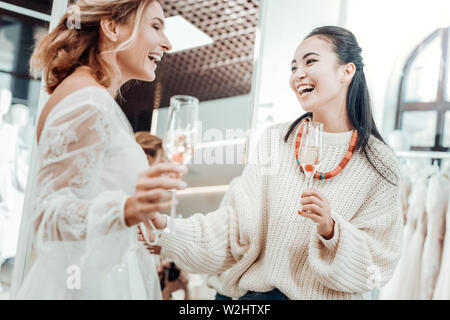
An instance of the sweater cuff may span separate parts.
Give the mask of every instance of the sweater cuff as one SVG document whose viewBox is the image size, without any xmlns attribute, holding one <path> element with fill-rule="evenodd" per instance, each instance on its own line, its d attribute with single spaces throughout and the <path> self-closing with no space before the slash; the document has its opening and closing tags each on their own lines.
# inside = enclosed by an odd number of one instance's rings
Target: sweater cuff
<svg viewBox="0 0 450 320">
<path fill-rule="evenodd" d="M 338 225 L 337 219 L 335 219 L 333 215 L 332 217 L 334 221 L 333 237 L 329 239 L 325 239 L 321 234 L 317 233 L 316 234 L 319 239 L 328 250 L 333 251 L 333 252 L 337 250 L 340 232 L 340 229 Z"/>
<path fill-rule="evenodd" d="M 167 222 L 168 228 L 164 229 L 159 240 L 159 245 L 161 245 L 161 257 L 167 257 L 173 259 L 174 256 L 183 256 L 185 245 L 195 242 L 195 237 L 194 228 L 187 219 L 172 219 L 171 217 L 167 217 Z"/>
</svg>

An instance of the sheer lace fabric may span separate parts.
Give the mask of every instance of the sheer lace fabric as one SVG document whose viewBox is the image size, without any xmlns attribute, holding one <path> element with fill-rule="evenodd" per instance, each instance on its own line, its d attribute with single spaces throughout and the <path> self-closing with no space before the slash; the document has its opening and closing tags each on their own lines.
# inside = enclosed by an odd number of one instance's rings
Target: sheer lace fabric
<svg viewBox="0 0 450 320">
<path fill-rule="evenodd" d="M 29 228 L 22 228 L 23 233 L 30 232 L 33 236 L 33 246 L 36 256 L 34 263 L 24 267 L 23 285 L 19 279 L 17 298 L 57 298 L 130 299 L 160 298 L 155 264 L 153 256 L 141 254 L 146 251 L 137 240 L 136 227 L 128 228 L 124 221 L 124 207 L 126 199 L 134 193 L 138 174 L 148 167 L 146 156 L 135 141 L 131 127 L 120 108 L 103 88 L 89 87 L 77 91 L 68 96 L 52 109 L 48 116 L 40 137 L 37 157 L 31 160 L 37 162 L 36 175 L 29 178 L 34 189 L 26 191 L 33 194 L 31 209 L 24 211 L 24 222 L 29 224 Z M 68 287 L 69 270 L 75 267 L 79 272 L 81 283 L 80 288 L 72 289 Z M 27 248 L 25 255 L 31 255 L 31 248 Z M 41 289 L 44 283 L 46 290 Z"/>
</svg>

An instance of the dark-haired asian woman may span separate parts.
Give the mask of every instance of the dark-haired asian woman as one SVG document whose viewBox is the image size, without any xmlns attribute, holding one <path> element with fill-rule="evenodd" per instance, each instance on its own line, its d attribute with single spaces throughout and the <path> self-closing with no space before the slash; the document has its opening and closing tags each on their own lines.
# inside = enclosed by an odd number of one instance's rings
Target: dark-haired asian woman
<svg viewBox="0 0 450 320">
<path fill-rule="evenodd" d="M 161 239 L 162 255 L 172 259 L 185 270 L 214 274 L 230 269 L 224 285 L 227 295 L 242 299 L 367 299 L 371 290 L 381 287 L 391 278 L 400 254 L 402 225 L 402 218 L 397 157 L 391 148 L 385 144 L 376 127 L 373 119 L 360 48 L 353 34 L 346 29 L 329 26 L 314 29 L 298 47 L 293 56 L 290 84 L 302 107 L 307 113 L 292 123 L 274 125 L 265 131 L 259 140 L 253 160 L 245 167 L 241 180 L 233 187 L 228 205 L 206 215 L 197 214 L 189 218 L 175 220 L 176 234 L 164 234 Z M 305 176 L 297 165 L 295 143 L 305 121 L 322 122 L 324 130 L 324 159 L 310 189 L 305 189 Z"/>
</svg>

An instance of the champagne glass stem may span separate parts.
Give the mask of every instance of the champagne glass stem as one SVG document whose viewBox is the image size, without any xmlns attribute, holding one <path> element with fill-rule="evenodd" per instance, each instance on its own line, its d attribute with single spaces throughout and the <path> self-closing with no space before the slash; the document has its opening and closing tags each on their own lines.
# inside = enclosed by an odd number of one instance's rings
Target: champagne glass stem
<svg viewBox="0 0 450 320">
<path fill-rule="evenodd" d="M 309 189 L 310 189 L 312 185 L 313 176 L 312 174 L 309 178 L 308 176 L 307 187 Z"/>
<path fill-rule="evenodd" d="M 169 229 L 173 233 L 173 225 L 174 220 L 176 217 L 176 203 L 175 205 L 176 197 L 176 189 L 172 189 L 174 190 L 171 190 L 172 194 L 172 199 L 171 199 L 174 204 L 172 205 L 170 214 L 171 218 L 171 225 Z"/>
<path fill-rule="evenodd" d="M 309 178 L 305 173 L 305 178 L 302 185 L 302 189 L 303 189 L 302 193 L 307 189 L 308 189 L 310 179 Z M 297 221 L 303 221 L 302 219 L 304 218 L 298 218 Z M 303 207 L 301 205 L 300 210 L 303 211 Z"/>
<path fill-rule="evenodd" d="M 311 189 L 313 177 L 314 177 L 314 172 L 312 175 L 311 173 L 309 177 L 307 177 L 306 181 L 307 179 L 306 184 L 306 189 Z M 309 210 L 305 211 L 309 213 L 311 211 Z"/>
</svg>

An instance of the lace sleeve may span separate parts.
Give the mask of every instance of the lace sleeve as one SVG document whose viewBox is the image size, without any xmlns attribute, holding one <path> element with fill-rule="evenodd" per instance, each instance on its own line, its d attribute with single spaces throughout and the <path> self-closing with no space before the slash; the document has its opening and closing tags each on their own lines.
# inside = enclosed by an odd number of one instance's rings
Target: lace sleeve
<svg viewBox="0 0 450 320">
<path fill-rule="evenodd" d="M 67 106 L 50 114 L 40 137 L 39 150 L 41 160 L 37 175 L 37 196 L 34 206 L 34 225 L 36 233 L 36 242 L 38 254 L 47 254 L 52 255 L 62 253 L 54 247 L 62 248 L 65 256 L 70 259 L 68 263 L 86 266 L 90 256 L 95 255 L 95 263 L 100 263 L 113 264 L 118 263 L 129 242 L 129 230 L 124 223 L 124 207 L 127 195 L 123 190 L 102 190 L 101 183 L 102 163 L 111 139 L 112 127 L 108 111 L 93 103 L 84 103 L 80 106 Z"/>
</svg>

